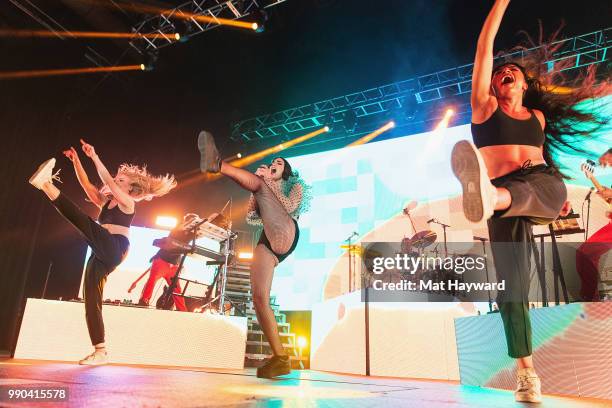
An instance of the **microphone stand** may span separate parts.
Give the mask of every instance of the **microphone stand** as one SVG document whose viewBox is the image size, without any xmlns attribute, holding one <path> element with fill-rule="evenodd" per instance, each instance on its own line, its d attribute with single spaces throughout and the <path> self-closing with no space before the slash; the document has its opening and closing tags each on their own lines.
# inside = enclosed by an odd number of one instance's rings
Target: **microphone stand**
<svg viewBox="0 0 612 408">
<path fill-rule="evenodd" d="M 590 189 L 585 199 L 586 202 L 587 200 L 587 213 L 585 229 L 585 238 L 583 239 L 587 240 L 588 238 L 588 234 L 590 219 L 591 198 L 592 189 Z"/>
<path fill-rule="evenodd" d="M 349 287 L 349 293 L 353 292 L 352 291 L 352 282 L 353 270 L 352 266 L 353 262 L 352 256 L 353 258 L 352 249 L 352 238 L 356 235 L 357 235 L 354 231 L 344 242 L 348 242 L 348 265 Z"/>
<path fill-rule="evenodd" d="M 448 257 L 447 238 L 447 228 L 451 227 L 450 226 L 441 222 L 434 218 L 431 222 L 439 225 L 443 227 L 443 235 L 444 245 L 445 257 Z"/>
</svg>

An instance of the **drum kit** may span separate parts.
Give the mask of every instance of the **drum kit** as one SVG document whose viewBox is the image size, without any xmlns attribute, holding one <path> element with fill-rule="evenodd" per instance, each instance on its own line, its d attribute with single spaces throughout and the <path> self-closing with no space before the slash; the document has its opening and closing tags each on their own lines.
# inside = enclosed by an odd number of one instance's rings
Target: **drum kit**
<svg viewBox="0 0 612 408">
<path fill-rule="evenodd" d="M 349 239 L 349 244 L 340 246 L 346 250 L 350 258 L 360 257 L 369 276 L 372 271 L 373 259 L 377 257 L 394 257 L 398 255 L 406 255 L 412 258 L 432 258 L 443 260 L 432 265 L 421 262 L 416 270 L 386 270 L 385 275 L 380 277 L 386 282 L 398 282 L 402 280 L 417 282 L 422 281 L 429 281 L 436 283 L 451 281 L 464 282 L 463 274 L 457 273 L 452 269 L 443 267 L 444 261 L 453 258 L 472 256 L 471 254 L 456 253 L 449 253 L 447 245 L 447 238 L 446 229 L 451 227 L 433 218 L 426 222 L 429 224 L 434 223 L 443 227 L 443 242 L 436 243 L 439 234 L 429 229 L 417 231 L 411 212 L 417 207 L 417 201 L 410 201 L 402 211 L 409 219 L 414 235 L 403 238 L 399 246 L 395 246 L 390 243 L 371 243 L 365 246 L 351 244 Z M 462 293 L 456 293 L 446 290 L 442 292 L 430 291 L 432 293 L 456 296 L 462 296 Z"/>
<path fill-rule="evenodd" d="M 410 201 L 402 212 L 409 218 L 414 234 L 410 237 L 403 238 L 401 242 L 401 250 L 400 254 L 406 254 L 412 257 L 433 257 L 437 259 L 439 256 L 438 243 L 431 250 L 430 247 L 437 241 L 437 233 L 431 230 L 427 230 L 417 231 L 411 213 L 417 206 L 417 201 Z M 424 265 L 417 270 L 411 272 L 409 276 L 404 276 L 405 279 L 416 281 L 429 281 L 436 283 L 452 280 L 463 281 L 463 275 L 455 273 L 453 270 L 444 268 L 440 266 L 432 268 L 427 268 Z M 444 257 L 452 256 L 464 257 L 464 254 L 448 254 L 446 230 L 449 226 L 433 218 L 427 224 L 434 223 L 441 225 L 444 229 L 443 239 Z M 452 293 L 444 291 L 445 294 L 456 296 L 460 293 Z"/>
</svg>

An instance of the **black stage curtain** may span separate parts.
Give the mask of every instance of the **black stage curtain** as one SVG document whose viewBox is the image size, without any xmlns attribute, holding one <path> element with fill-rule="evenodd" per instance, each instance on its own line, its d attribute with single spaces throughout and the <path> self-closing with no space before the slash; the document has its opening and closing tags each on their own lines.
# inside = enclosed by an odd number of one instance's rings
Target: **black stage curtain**
<svg viewBox="0 0 612 408">
<path fill-rule="evenodd" d="M 0 350 L 12 350 L 16 341 L 16 335 L 26 297 L 40 297 L 50 265 L 52 274 L 45 298 L 74 298 L 78 292 L 82 262 L 74 260 L 84 257 L 85 245 L 80 243 L 76 234 L 69 232 L 69 228 L 42 193 L 29 185 L 28 179 L 40 163 L 50 157 L 56 157 L 64 172 L 72 171 L 70 164 L 62 158 L 59 137 L 66 119 L 61 92 L 51 92 L 55 99 L 38 98 L 33 90 L 35 83 L 29 83 L 26 90 L 19 81 L 4 81 L 0 97 L 0 129 L 2 152 L 0 165 Z"/>
</svg>

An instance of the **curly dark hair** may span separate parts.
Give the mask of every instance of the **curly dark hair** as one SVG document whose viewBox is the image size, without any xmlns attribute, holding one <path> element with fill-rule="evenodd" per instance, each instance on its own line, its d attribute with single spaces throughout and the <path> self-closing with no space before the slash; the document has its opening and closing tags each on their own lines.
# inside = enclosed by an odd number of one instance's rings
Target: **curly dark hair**
<svg viewBox="0 0 612 408">
<path fill-rule="evenodd" d="M 609 123 L 610 118 L 605 116 L 600 108 L 586 111 L 575 106 L 580 102 L 608 95 L 612 92 L 608 75 L 600 81 L 596 78 L 596 66 L 592 65 L 570 78 L 564 71 L 576 63 L 575 59 L 567 58 L 559 58 L 559 51 L 564 46 L 564 41 L 557 41 L 562 26 L 547 41 L 543 40 L 542 26 L 540 25 L 539 39 L 536 43 L 527 33 L 521 32 L 526 38 L 525 44 L 504 53 L 507 57 L 498 59 L 493 72 L 505 65 L 515 65 L 523 72 L 528 87 L 523 96 L 523 104 L 526 108 L 541 110 L 545 118 L 545 127 L 544 131 L 546 138 L 543 148 L 543 155 L 547 164 L 556 169 L 565 179 L 569 178 L 561 172 L 560 167 L 553 158 L 554 153 L 571 151 L 591 156 L 592 154 L 579 147 L 586 138 L 592 138 L 596 132 Z M 550 61 L 554 61 L 551 67 Z"/>
</svg>

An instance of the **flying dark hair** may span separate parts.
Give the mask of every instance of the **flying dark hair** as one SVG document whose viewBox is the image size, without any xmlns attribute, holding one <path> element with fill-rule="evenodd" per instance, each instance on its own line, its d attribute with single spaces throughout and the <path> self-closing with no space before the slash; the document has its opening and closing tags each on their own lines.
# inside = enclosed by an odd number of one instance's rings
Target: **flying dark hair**
<svg viewBox="0 0 612 408">
<path fill-rule="evenodd" d="M 557 170 L 565 178 L 569 178 L 562 173 L 559 166 L 552 157 L 554 153 L 571 151 L 589 156 L 593 153 L 585 151 L 580 145 L 588 138 L 592 138 L 596 132 L 609 123 L 610 118 L 604 116 L 600 109 L 586 110 L 576 106 L 579 102 L 604 96 L 610 94 L 610 84 L 607 78 L 597 84 L 595 65 L 591 65 L 584 71 L 570 79 L 562 72 L 575 64 L 575 59 L 559 58 L 558 52 L 565 43 L 554 39 L 560 34 L 558 29 L 547 42 L 542 41 L 542 28 L 540 27 L 539 42 L 535 42 L 525 33 L 527 40 L 526 45 L 517 47 L 511 51 L 512 55 L 520 54 L 520 58 L 513 60 L 502 60 L 497 63 L 493 72 L 502 66 L 511 64 L 517 66 L 523 73 L 528 87 L 523 96 L 523 106 L 542 111 L 545 118 L 545 127 L 544 131 L 546 138 L 543 148 L 543 155 L 547 164 Z M 555 60 L 553 70 L 547 62 Z"/>
</svg>

